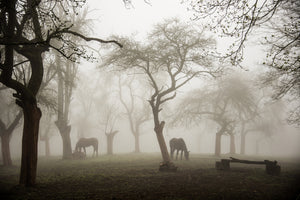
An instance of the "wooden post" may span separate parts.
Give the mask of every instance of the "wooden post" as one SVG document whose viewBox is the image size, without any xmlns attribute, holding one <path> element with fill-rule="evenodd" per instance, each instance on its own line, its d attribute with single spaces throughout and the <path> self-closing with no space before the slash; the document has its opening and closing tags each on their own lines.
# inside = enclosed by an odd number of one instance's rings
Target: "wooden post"
<svg viewBox="0 0 300 200">
<path fill-rule="evenodd" d="M 229 170 L 230 168 L 230 160 L 226 159 L 221 159 L 221 161 L 217 161 L 215 165 L 216 169 L 221 170 Z"/>
<path fill-rule="evenodd" d="M 279 175 L 281 170 L 281 168 L 278 164 L 277 166 L 277 161 L 272 162 L 272 161 L 265 160 L 266 166 L 266 170 L 267 174 L 274 175 Z"/>
<path fill-rule="evenodd" d="M 229 170 L 230 168 L 230 160 L 226 159 L 222 159 L 221 162 L 222 166 L 224 170 Z"/>
</svg>

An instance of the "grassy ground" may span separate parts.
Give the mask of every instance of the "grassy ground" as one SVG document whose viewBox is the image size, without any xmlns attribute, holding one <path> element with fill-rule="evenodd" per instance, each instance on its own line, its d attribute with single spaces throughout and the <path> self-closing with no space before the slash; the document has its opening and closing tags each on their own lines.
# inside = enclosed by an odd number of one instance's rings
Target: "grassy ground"
<svg viewBox="0 0 300 200">
<path fill-rule="evenodd" d="M 219 171 L 215 169 L 215 161 L 221 159 L 212 156 L 196 155 L 192 155 L 190 161 L 174 161 L 179 168 L 178 172 L 158 172 L 158 168 L 161 158 L 159 154 L 123 154 L 125 155 L 103 156 L 96 158 L 88 158 L 85 160 L 72 160 L 64 161 L 57 157 L 48 159 L 42 158 L 39 159 L 38 168 L 37 185 L 32 188 L 25 188 L 18 186 L 19 164 L 12 168 L 6 168 L 0 167 L 0 199 L 103 199 L 107 200 L 114 199 L 128 199 L 132 200 L 137 199 L 161 199 L 165 200 L 202 199 L 250 199 L 277 200 L 275 199 L 293 200 L 300 199 L 300 162 L 285 160 L 278 160 L 281 167 L 282 171 L 280 176 L 272 176 L 265 173 L 264 166 L 240 164 L 231 164 L 231 171 Z M 251 158 L 247 157 L 246 159 L 254 159 L 262 160 L 265 158 Z"/>
</svg>

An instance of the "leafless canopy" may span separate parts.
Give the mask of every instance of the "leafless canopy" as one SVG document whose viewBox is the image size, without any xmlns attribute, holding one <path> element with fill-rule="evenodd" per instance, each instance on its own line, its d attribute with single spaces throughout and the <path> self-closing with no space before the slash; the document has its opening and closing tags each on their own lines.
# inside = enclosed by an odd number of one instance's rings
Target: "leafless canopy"
<svg viewBox="0 0 300 200">
<path fill-rule="evenodd" d="M 222 36 L 227 36 L 235 38 L 235 42 L 230 47 L 228 54 L 234 64 L 238 64 L 242 61 L 243 55 L 243 50 L 246 40 L 252 36 L 255 36 L 255 40 L 261 42 L 268 50 L 265 65 L 269 66 L 274 70 L 266 78 L 264 83 L 271 82 L 275 90 L 274 98 L 278 99 L 282 97 L 292 95 L 299 103 L 300 85 L 300 48 L 300 2 L 296 0 L 218 0 L 182 0 L 189 5 L 189 9 L 193 11 L 195 20 L 205 19 L 210 21 L 210 28 Z M 291 115 L 292 119 L 291 121 L 299 123 L 300 119 L 300 106 L 298 104 Z M 276 84 L 273 84 L 275 79 Z"/>
<path fill-rule="evenodd" d="M 122 45 L 118 42 L 114 40 L 105 40 L 98 38 L 86 36 L 84 33 L 77 32 L 74 28 L 74 21 L 77 15 L 79 15 L 79 10 L 84 4 L 86 0 L 75 0 L 61 1 L 57 0 L 53 1 L 45 0 L 33 0 L 21 1 L 13 0 L 12 5 L 15 4 L 14 12 L 16 13 L 15 32 L 13 39 L 7 38 L 5 34 L 0 35 L 0 45 L 14 45 L 15 48 L 21 50 L 30 46 L 40 47 L 45 49 L 52 48 L 60 52 L 61 54 L 70 59 L 74 59 L 74 56 L 86 56 L 83 48 L 78 47 L 78 45 L 71 40 L 69 36 L 71 35 L 87 41 L 96 41 L 102 43 L 115 43 L 121 47 Z M 9 9 L 6 5 L 6 1 L 2 1 L 1 5 L 5 8 L 1 10 L 1 31 L 5 31 L 8 23 L 5 17 L 6 9 Z"/>
<path fill-rule="evenodd" d="M 236 127 L 238 123 L 251 118 L 255 115 L 256 111 L 255 98 L 251 90 L 246 81 L 243 81 L 236 77 L 228 77 L 223 80 L 221 80 L 214 85 L 208 86 L 202 87 L 204 88 L 194 90 L 187 94 L 181 101 L 181 102 L 176 109 L 177 113 L 174 115 L 173 124 L 175 125 L 182 124 L 189 126 L 193 124 L 197 124 L 201 123 L 202 119 L 209 119 L 215 122 L 221 126 L 227 129 L 227 131 Z"/>
<path fill-rule="evenodd" d="M 162 23 L 155 26 L 154 30 L 149 35 L 147 41 L 140 42 L 129 38 L 123 38 L 117 39 L 125 45 L 122 49 L 116 49 L 106 57 L 104 65 L 112 65 L 117 66 L 122 69 L 129 69 L 144 74 L 147 78 L 154 91 L 149 100 L 151 106 L 154 112 L 158 112 L 161 110 L 160 106 L 171 99 L 175 98 L 176 94 L 176 90 L 180 88 L 195 77 L 203 75 L 217 76 L 222 71 L 222 67 L 218 66 L 213 63 L 213 51 L 215 47 L 215 41 L 211 38 L 207 37 L 202 29 L 181 22 L 177 19 L 169 19 Z M 158 123 L 158 118 L 155 123 Z"/>
</svg>

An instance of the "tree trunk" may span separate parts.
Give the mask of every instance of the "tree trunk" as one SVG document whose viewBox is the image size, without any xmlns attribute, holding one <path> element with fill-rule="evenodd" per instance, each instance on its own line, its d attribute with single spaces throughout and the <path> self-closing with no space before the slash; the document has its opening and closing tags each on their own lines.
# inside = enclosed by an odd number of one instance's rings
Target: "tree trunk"
<svg viewBox="0 0 300 200">
<path fill-rule="evenodd" d="M 171 162 L 171 161 L 168 150 L 167 149 L 167 148 L 163 134 L 163 130 L 165 122 L 163 121 L 158 125 L 160 126 L 155 127 L 155 131 L 157 138 L 160 148 L 163 160 L 164 163 L 168 163 Z"/>
<path fill-rule="evenodd" d="M 71 143 L 70 134 L 70 130 L 68 133 L 67 131 L 63 137 L 62 136 L 63 142 L 63 159 L 71 159 L 72 157 L 72 150 Z"/>
<path fill-rule="evenodd" d="M 22 116 L 22 111 L 19 111 L 19 112 L 11 124 L 7 126 L 5 124 L 1 119 L 0 122 L 0 131 L 1 143 L 2 153 L 3 165 L 6 166 L 12 166 L 12 163 L 10 151 L 10 140 L 13 132 L 19 123 L 20 120 Z"/>
<path fill-rule="evenodd" d="M 62 158 L 65 159 L 71 159 L 72 157 L 72 151 L 70 134 L 71 130 L 71 126 L 69 125 L 68 124 L 69 104 L 70 102 L 69 93 L 68 93 L 66 84 L 64 82 L 63 75 L 61 70 L 58 70 L 58 119 L 56 122 L 56 126 L 58 127 L 63 143 L 63 154 Z M 57 55 L 56 60 L 57 58 L 57 64 L 60 68 L 61 64 L 60 59 Z M 68 76 L 68 75 L 69 74 L 65 75 Z M 67 76 L 66 79 L 68 78 Z"/>
<path fill-rule="evenodd" d="M 114 136 L 120 131 L 115 130 L 117 131 L 113 131 L 109 133 L 105 133 L 107 137 L 107 153 L 108 155 L 112 155 L 113 153 L 113 144 Z"/>
<path fill-rule="evenodd" d="M 139 133 L 137 132 L 134 133 L 135 143 L 135 151 L 133 152 L 138 153 L 140 153 L 140 139 L 139 141 L 140 137 L 139 139 Z"/>
<path fill-rule="evenodd" d="M 21 170 L 19 184 L 27 186 L 33 186 L 36 181 L 37 164 L 38 148 L 38 140 L 39 124 L 41 116 L 41 111 L 35 102 L 31 102 L 23 101 L 23 106 L 24 124 L 23 128 L 22 149 Z"/>
<path fill-rule="evenodd" d="M 2 152 L 3 166 L 12 166 L 12 163 L 10 151 L 10 146 L 9 141 L 10 143 L 10 137 L 9 133 L 5 132 L 5 134 L 4 132 L 1 138 L 1 148 Z"/>
<path fill-rule="evenodd" d="M 113 155 L 113 140 L 114 136 L 110 134 L 107 134 L 107 154 L 109 155 Z"/>
<path fill-rule="evenodd" d="M 163 134 L 163 130 L 165 122 L 163 121 L 158 125 L 160 126 L 156 126 L 154 130 L 155 130 L 157 138 L 160 148 L 163 160 L 163 161 L 161 164 L 160 162 L 159 171 L 177 171 L 177 168 L 171 160 L 170 157 L 165 141 Z"/>
<path fill-rule="evenodd" d="M 221 138 L 222 134 L 218 132 L 216 133 L 215 146 L 215 156 L 220 156 L 221 152 Z"/>
<path fill-rule="evenodd" d="M 230 134 L 230 154 L 235 154 L 236 153 L 235 144 L 235 138 L 234 134 Z"/>
<path fill-rule="evenodd" d="M 240 153 L 243 155 L 245 155 L 245 147 L 246 133 L 243 133 L 242 131 L 241 138 L 241 149 Z"/>
<path fill-rule="evenodd" d="M 66 125 L 65 128 L 66 129 L 62 132 L 61 133 L 62 138 L 63 142 L 63 159 L 71 159 L 72 157 L 72 153 L 71 140 L 70 136 L 71 126 Z"/>
<path fill-rule="evenodd" d="M 65 159 L 71 159 L 72 157 L 72 152 L 71 141 L 70 134 L 71 130 L 71 126 L 67 125 L 66 122 L 56 121 L 55 123 L 59 131 L 62 138 L 63 144 L 63 154 L 62 158 Z"/>
</svg>

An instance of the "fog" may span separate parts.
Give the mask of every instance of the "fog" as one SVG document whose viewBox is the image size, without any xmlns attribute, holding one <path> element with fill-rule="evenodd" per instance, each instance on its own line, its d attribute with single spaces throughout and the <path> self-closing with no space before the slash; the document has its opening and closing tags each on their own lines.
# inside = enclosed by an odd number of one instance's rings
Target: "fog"
<svg viewBox="0 0 300 200">
<path fill-rule="evenodd" d="M 268 138 L 260 142 L 259 154 L 262 156 L 270 156 L 279 158 L 283 157 L 294 158 L 299 158 L 299 151 L 300 149 L 299 144 L 300 140 L 299 133 L 299 129 L 288 126 L 285 126 L 282 132 L 278 132 L 272 138 Z M 215 130 L 210 127 L 200 126 L 202 127 L 192 127 L 188 129 L 170 129 L 165 134 L 166 141 L 168 141 L 174 137 L 181 137 L 185 139 L 188 148 L 191 152 L 191 157 L 195 154 L 209 154 L 213 155 L 214 152 Z M 123 122 L 123 131 L 115 136 L 114 145 L 114 153 L 118 154 L 121 153 L 132 153 L 134 150 L 134 139 L 126 122 Z M 147 127 L 143 127 L 149 131 L 145 131 L 140 137 L 141 152 L 152 152 L 159 153 L 159 148 L 155 134 L 153 131 L 152 124 Z M 19 159 L 21 155 L 21 132 L 20 128 L 13 134 L 11 141 L 11 154 L 14 159 Z M 56 156 L 61 156 L 62 152 L 62 141 L 58 131 L 55 130 L 50 141 L 51 155 Z M 97 137 L 99 140 L 99 155 L 106 155 L 106 139 L 103 132 L 97 129 L 93 129 L 85 136 L 90 137 Z M 246 154 L 249 155 L 256 155 L 256 151 L 255 142 L 258 136 L 254 134 L 247 137 Z M 222 141 L 222 153 L 227 154 L 229 151 L 229 136 L 223 136 Z M 39 140 L 39 156 L 45 156 L 45 143 Z M 75 127 L 71 132 L 72 146 L 73 150 L 77 140 Z M 237 153 L 239 152 L 240 144 L 239 142 L 240 136 L 236 137 L 236 143 Z M 92 147 L 87 148 L 87 152 L 91 157 L 92 151 Z"/>
<path fill-rule="evenodd" d="M 96 137 L 99 141 L 99 156 L 107 155 L 107 145 L 104 126 L 101 122 L 104 110 L 108 106 L 109 101 L 103 104 L 102 94 L 103 90 L 99 89 L 105 84 L 107 73 L 102 72 L 95 68 L 89 68 L 89 70 L 82 70 L 78 76 L 79 77 L 76 89 L 74 90 L 73 99 L 70 106 L 70 110 L 71 138 L 72 150 L 74 150 L 76 143 L 80 137 Z M 278 103 L 271 102 L 271 106 L 276 116 L 269 115 L 269 120 L 271 124 L 277 123 L 280 117 L 280 126 L 276 124 L 276 128 L 272 130 L 272 136 L 265 136 L 260 132 L 253 132 L 248 134 L 245 151 L 247 155 L 271 156 L 277 158 L 285 157 L 294 158 L 299 158 L 299 154 L 300 148 L 299 144 L 300 140 L 299 128 L 294 125 L 288 125 L 285 120 L 286 114 L 286 110 L 290 105 L 286 102 L 282 101 Z M 168 127 L 165 129 L 164 136 L 169 149 L 168 141 L 172 138 L 184 138 L 192 159 L 193 154 L 208 154 L 213 155 L 215 150 L 215 133 L 219 128 L 213 121 L 204 118 L 198 125 L 191 125 L 187 126 L 181 125 L 174 127 Z M 134 153 L 134 145 L 135 141 L 130 129 L 127 116 L 124 109 L 119 101 L 118 94 L 117 82 L 118 77 L 112 77 L 108 91 L 112 96 L 110 102 L 114 102 L 115 107 L 119 109 L 120 115 L 115 124 L 114 129 L 119 130 L 114 139 L 113 146 L 113 150 L 114 154 Z M 153 129 L 153 122 L 150 118 L 141 128 L 140 139 L 140 148 L 141 152 L 148 153 L 153 152 L 158 153 L 160 152 L 155 133 Z M 61 156 L 63 146 L 61 137 L 54 123 L 56 119 L 55 115 L 51 121 L 50 156 Z M 188 91 L 197 88 L 200 82 L 205 85 L 202 80 L 195 80 L 180 90 L 176 100 L 166 106 L 163 111 L 168 111 L 167 115 L 172 115 L 176 114 L 175 109 L 176 104 L 181 101 Z M 11 140 L 11 154 L 14 159 L 19 159 L 21 156 L 21 136 L 22 126 L 19 126 L 14 133 Z M 230 140 L 228 135 L 222 135 L 221 151 L 223 155 L 229 154 L 230 149 Z M 235 139 L 236 149 L 236 153 L 239 154 L 241 145 L 240 141 L 241 137 L 237 130 Z M 45 156 L 45 142 L 39 140 L 38 144 L 39 152 L 39 156 Z M 91 104 L 90 110 L 85 116 L 83 104 Z M 42 118 L 40 134 L 44 132 L 45 123 L 50 123 Z M 87 153 L 89 157 L 92 153 L 92 147 L 87 147 Z M 167 123 L 171 121 L 170 116 L 165 117 Z M 81 136 L 79 134 L 80 129 L 84 131 Z M 252 71 L 246 71 L 247 76 Z M 146 96 L 144 102 L 150 97 Z M 86 80 L 98 80 L 92 82 Z M 133 87 L 141 87 L 141 85 L 137 85 Z M 257 148 L 257 141 L 259 141 L 259 145 Z"/>
<path fill-rule="evenodd" d="M 124 106 L 120 103 L 118 81 L 121 75 L 124 80 L 133 78 L 132 72 L 100 69 L 100 65 L 109 49 L 103 47 L 97 60 L 92 63 L 82 60 L 78 66 L 78 70 L 69 108 L 69 123 L 72 129 L 70 134 L 72 150 L 74 150 L 76 143 L 80 137 L 94 137 L 98 139 L 100 156 L 107 154 L 107 145 L 105 131 L 108 129 L 120 131 L 115 135 L 113 142 L 113 154 L 133 153 L 135 140 L 130 127 Z M 273 126 L 271 135 L 266 135 L 257 130 L 247 134 L 245 151 L 245 155 L 257 155 L 279 157 L 299 157 L 300 147 L 300 128 L 296 125 L 286 123 L 289 110 L 293 109 L 294 103 L 289 101 L 289 98 L 283 98 L 278 101 L 271 100 L 273 90 L 259 86 L 261 75 L 269 69 L 261 65 L 265 56 L 264 49 L 253 37 L 245 44 L 244 57 L 241 67 L 231 67 L 231 73 L 243 77 L 241 81 L 248 82 L 250 86 L 256 86 L 251 89 L 254 94 L 255 98 L 264 95 L 263 109 L 268 109 L 275 112 L 266 111 L 260 118 L 269 122 L 269 126 Z M 187 12 L 185 4 L 181 4 L 176 1 L 170 0 L 161 1 L 153 0 L 150 5 L 142 1 L 134 1 L 133 8 L 127 9 L 121 1 L 108 1 L 90 0 L 87 5 L 90 10 L 87 16 L 93 20 L 91 35 L 102 38 L 108 38 L 112 35 L 127 36 L 135 36 L 139 41 L 143 41 L 148 33 L 152 30 L 154 24 L 162 22 L 165 18 L 176 17 L 185 22 L 191 19 L 193 13 Z M 208 117 L 203 117 L 196 124 L 169 126 L 176 114 L 177 107 L 190 92 L 195 89 L 205 89 L 215 84 L 215 80 L 207 77 L 201 77 L 194 79 L 178 90 L 176 97 L 164 105 L 161 114 L 161 119 L 166 121 L 166 127 L 164 131 L 164 135 L 167 146 L 170 139 L 176 137 L 184 138 L 192 158 L 194 154 L 214 154 L 215 148 L 215 134 L 219 129 L 217 124 Z M 140 126 L 140 152 L 160 152 L 152 118 Z M 44 134 L 46 125 L 50 123 L 50 154 L 54 156 L 61 156 L 63 149 L 62 139 L 55 125 L 58 115 L 53 115 L 50 120 L 45 118 L 47 114 L 43 114 L 40 127 L 40 135 Z M 146 78 L 137 73 L 135 77 L 138 81 L 133 83 L 134 97 L 138 97 L 135 106 L 140 110 L 143 103 L 148 103 L 152 89 L 148 85 Z M 21 158 L 21 138 L 22 126 L 18 126 L 12 136 L 10 148 L 13 159 Z M 230 151 L 230 139 L 228 134 L 222 134 L 221 153 L 227 155 Z M 231 39 L 216 38 L 218 52 L 225 52 L 231 43 Z M 111 105 L 116 111 L 114 122 L 105 127 L 104 123 L 107 110 Z M 241 138 L 239 124 L 235 133 L 235 143 L 236 153 L 240 154 Z M 45 141 L 38 141 L 39 156 L 45 156 Z M 127 90 L 123 90 L 124 98 L 129 105 L 131 101 Z M 92 155 L 92 147 L 87 148 L 88 157 Z M 164 75 L 162 75 L 162 85 L 164 85 Z M 55 83 L 52 90 L 57 90 Z M 145 93 L 142 91 L 150 91 Z"/>
</svg>

